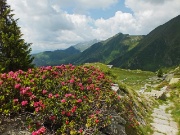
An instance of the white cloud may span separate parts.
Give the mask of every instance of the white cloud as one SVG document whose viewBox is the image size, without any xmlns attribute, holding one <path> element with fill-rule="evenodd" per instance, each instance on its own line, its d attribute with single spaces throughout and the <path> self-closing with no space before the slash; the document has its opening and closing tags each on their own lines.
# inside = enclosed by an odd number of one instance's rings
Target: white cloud
<svg viewBox="0 0 180 135">
<path fill-rule="evenodd" d="M 125 2 L 126 6 L 130 8 L 134 13 L 134 17 L 139 25 L 140 25 L 141 30 L 139 32 L 143 34 L 146 34 L 156 27 L 166 22 L 180 14 L 180 4 L 179 0 L 126 0 Z"/>
<path fill-rule="evenodd" d="M 159 25 L 164 23 L 174 17 L 180 14 L 180 4 L 179 0 L 125 0 L 125 5 L 133 11 L 133 13 L 125 13 L 121 11 L 117 11 L 113 16 L 107 19 L 100 18 L 98 19 L 93 19 L 92 17 L 88 16 L 87 12 L 90 12 L 90 9 L 102 9 L 111 8 L 112 5 L 117 4 L 118 0 L 96 0 L 95 2 L 91 0 L 31 0 L 8 0 L 15 14 L 15 18 L 21 18 L 18 22 L 24 35 L 25 41 L 33 43 L 32 48 L 33 52 L 37 52 L 47 50 L 52 50 L 57 49 L 66 48 L 79 42 L 85 41 L 97 38 L 98 39 L 106 39 L 120 32 L 127 34 L 147 34 L 153 29 Z M 72 8 L 75 13 L 70 13 L 66 11 L 63 11 L 67 8 Z"/>
</svg>

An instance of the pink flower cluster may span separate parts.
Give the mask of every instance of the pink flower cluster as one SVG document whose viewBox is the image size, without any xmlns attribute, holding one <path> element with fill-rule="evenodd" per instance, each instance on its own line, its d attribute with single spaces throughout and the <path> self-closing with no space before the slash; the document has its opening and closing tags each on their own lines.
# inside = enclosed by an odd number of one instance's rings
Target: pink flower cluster
<svg viewBox="0 0 180 135">
<path fill-rule="evenodd" d="M 45 108 L 45 106 L 42 101 L 38 101 L 40 102 L 34 102 L 33 106 L 35 107 L 35 111 L 38 112 L 40 110 Z"/>
<path fill-rule="evenodd" d="M 46 128 L 45 127 L 41 127 L 39 130 L 32 132 L 32 135 L 40 135 L 45 133 L 46 132 Z"/>
<path fill-rule="evenodd" d="M 8 100 L 12 100 L 11 104 L 20 110 L 11 110 L 20 112 L 22 109 L 27 108 L 24 110 L 30 111 L 30 113 L 37 114 L 31 119 L 32 123 L 29 124 L 34 131 L 31 135 L 41 135 L 45 133 L 47 127 L 42 127 L 38 129 L 46 120 L 50 121 L 51 126 L 56 123 L 58 123 L 58 130 L 60 130 L 63 125 L 71 123 L 71 120 L 77 123 L 76 131 L 82 134 L 84 125 L 77 125 L 88 122 L 86 118 L 91 114 L 94 114 L 94 121 L 97 126 L 101 119 L 97 117 L 100 113 L 100 111 L 94 112 L 94 107 L 96 111 L 97 110 L 101 110 L 97 107 L 102 107 L 102 104 L 105 104 L 106 100 L 105 101 L 106 96 L 108 99 L 107 92 L 110 96 L 108 89 L 108 86 L 111 87 L 109 82 L 105 79 L 104 74 L 92 67 L 77 66 L 77 67 L 70 65 L 63 65 L 59 66 L 51 67 L 52 66 L 30 69 L 26 72 L 21 71 L 15 72 L 10 72 L 7 74 L 0 74 L 0 86 L 2 85 L 4 87 L 0 87 L 0 90 L 5 93 L 7 92 L 12 93 L 11 99 L 3 100 L 2 104 L 9 104 Z M 67 131 L 71 130 L 69 126 L 65 126 Z M 34 125 L 34 123 L 38 123 L 38 122 L 42 124 L 38 125 Z M 100 99 L 103 102 L 99 103 Z"/>
</svg>

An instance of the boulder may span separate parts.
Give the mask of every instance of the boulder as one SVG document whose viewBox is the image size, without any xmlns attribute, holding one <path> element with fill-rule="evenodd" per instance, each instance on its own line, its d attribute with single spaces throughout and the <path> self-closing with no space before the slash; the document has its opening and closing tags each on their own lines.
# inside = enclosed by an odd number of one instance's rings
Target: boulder
<svg viewBox="0 0 180 135">
<path fill-rule="evenodd" d="M 98 134 L 99 135 L 127 135 L 125 131 L 125 126 L 126 122 L 121 116 L 117 115 L 115 116 L 113 116 L 111 125 L 110 125 L 106 127 L 102 128 Z"/>
</svg>

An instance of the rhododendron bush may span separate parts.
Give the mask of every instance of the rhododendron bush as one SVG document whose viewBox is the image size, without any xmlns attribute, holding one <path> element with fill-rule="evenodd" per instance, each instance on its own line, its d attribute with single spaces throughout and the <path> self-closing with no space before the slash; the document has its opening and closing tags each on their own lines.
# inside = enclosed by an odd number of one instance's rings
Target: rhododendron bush
<svg viewBox="0 0 180 135">
<path fill-rule="evenodd" d="M 26 72 L 20 70 L 16 72 L 12 72 L 0 74 L 0 109 L 1 119 L 9 116 L 14 117 L 21 115 L 25 115 L 26 125 L 33 135 L 44 134 L 48 133 L 69 135 L 88 134 L 96 133 L 100 128 L 104 127 L 110 123 L 111 119 L 111 114 L 109 110 L 120 110 L 120 104 L 121 100 L 117 94 L 111 90 L 111 81 L 99 70 L 91 66 L 82 66 L 64 65 L 51 67 L 52 66 L 37 68 L 30 69 Z"/>
</svg>

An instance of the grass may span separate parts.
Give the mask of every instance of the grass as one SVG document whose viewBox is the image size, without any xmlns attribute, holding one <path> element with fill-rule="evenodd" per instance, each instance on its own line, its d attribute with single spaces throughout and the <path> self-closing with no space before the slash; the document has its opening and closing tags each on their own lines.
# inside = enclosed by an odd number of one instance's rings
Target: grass
<svg viewBox="0 0 180 135">
<path fill-rule="evenodd" d="M 150 79 L 157 75 L 153 72 L 137 70 L 129 70 L 117 68 L 114 68 L 114 67 L 110 69 L 105 65 L 100 63 L 94 63 L 91 65 L 98 67 L 113 78 L 114 82 L 118 83 L 121 89 L 127 90 L 126 91 L 128 94 L 129 92 L 131 96 L 132 94 L 133 100 L 136 100 L 138 99 L 134 96 L 138 94 L 134 91 L 138 90 L 146 84 L 152 84 L 150 85 L 158 84 L 156 88 L 154 89 L 160 90 L 161 87 L 168 86 L 169 88 L 169 82 L 156 79 Z M 153 108 L 157 107 L 158 105 L 166 103 L 166 101 L 149 99 L 148 98 L 144 99 L 146 97 L 139 97 L 141 98 L 143 102 L 141 103 L 141 104 L 137 101 L 138 105 L 139 108 L 143 110 L 146 107 L 150 107 L 148 108 L 145 116 L 143 116 L 146 123 L 145 125 L 138 126 L 140 134 L 146 135 L 150 135 L 154 132 L 153 131 L 150 124 L 152 121 L 151 113 L 152 113 Z M 176 122 L 177 122 L 180 128 L 180 82 L 170 86 L 171 91 L 171 95 L 170 99 L 174 104 L 174 106 L 168 109 L 172 110 L 172 114 Z M 174 77 L 180 78 L 180 67 L 178 67 L 167 71 L 167 73 L 175 74 L 174 75 Z M 148 86 L 146 91 L 151 91 L 152 87 Z M 179 135 L 180 135 L 180 129 L 178 134 Z M 148 101 L 146 102 L 144 102 L 144 101 Z"/>
<path fill-rule="evenodd" d="M 175 121 L 178 123 L 179 129 L 178 135 L 180 135 L 180 80 L 178 83 L 174 84 L 171 85 L 171 91 L 172 89 L 171 94 L 171 98 L 170 99 L 174 104 L 174 106 L 170 108 L 172 111 L 172 115 Z"/>
<path fill-rule="evenodd" d="M 139 133 L 139 134 L 144 135 L 150 135 L 154 132 L 153 131 L 150 124 L 152 121 L 151 113 L 155 105 L 157 105 L 155 101 L 151 98 L 147 98 L 141 95 L 137 94 L 136 90 L 138 90 L 146 84 L 153 84 L 153 80 L 149 79 L 156 75 L 155 74 L 155 73 L 147 71 L 135 70 L 128 70 L 117 68 L 108 68 L 107 65 L 106 65 L 99 63 L 87 63 L 90 65 L 98 67 L 100 69 L 112 78 L 113 81 L 119 85 L 120 89 L 126 93 L 128 93 L 132 99 L 131 100 L 135 101 L 135 102 L 137 106 L 137 110 L 140 116 L 144 119 L 145 123 L 145 125 L 143 125 L 143 124 L 138 127 Z M 148 88 L 149 89 L 150 89 L 149 85 Z M 131 132 L 133 132 L 132 130 Z"/>
<path fill-rule="evenodd" d="M 117 80 L 119 80 L 119 81 L 124 83 L 132 87 L 133 89 L 138 90 L 146 84 L 146 83 L 151 84 L 153 83 L 150 80 L 150 78 L 154 76 L 156 74 L 154 73 L 149 71 L 133 70 L 128 70 L 117 68 L 112 68 L 112 72 L 117 75 Z"/>
<path fill-rule="evenodd" d="M 89 63 L 87 64 L 95 66 L 99 68 L 108 75 L 115 77 L 112 79 L 116 82 L 120 82 L 132 87 L 134 90 L 138 90 L 142 87 L 147 83 L 148 84 L 154 84 L 154 80 L 153 82 L 150 78 L 154 76 L 155 76 L 157 75 L 153 72 L 148 71 L 134 70 L 123 69 L 114 67 L 110 69 L 110 68 L 107 67 L 107 65 L 100 63 Z"/>
</svg>

